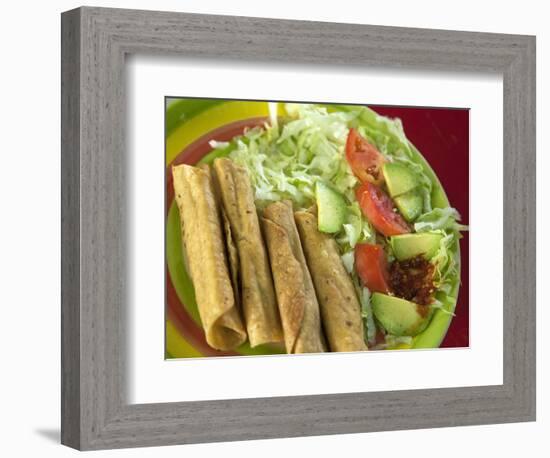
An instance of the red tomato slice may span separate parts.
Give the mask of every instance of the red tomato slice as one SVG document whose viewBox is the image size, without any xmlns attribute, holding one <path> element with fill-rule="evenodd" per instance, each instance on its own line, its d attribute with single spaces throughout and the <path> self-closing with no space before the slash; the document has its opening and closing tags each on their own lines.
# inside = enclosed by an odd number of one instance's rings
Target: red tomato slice
<svg viewBox="0 0 550 458">
<path fill-rule="evenodd" d="M 372 244 L 362 243 L 355 246 L 355 267 L 358 274 L 365 286 L 372 292 L 388 293 L 390 291 L 389 282 L 388 266 L 385 252 L 380 245 Z"/>
<path fill-rule="evenodd" d="M 363 213 L 376 230 L 385 236 L 390 236 L 408 233 L 411 231 L 409 226 L 399 213 L 394 208 L 391 198 L 380 188 L 366 181 L 356 189 L 356 196 Z"/>
<path fill-rule="evenodd" d="M 363 182 L 370 182 L 380 186 L 384 180 L 383 175 L 381 170 L 383 165 L 386 161 L 383 155 L 371 144 L 359 134 L 355 128 L 351 128 L 349 132 L 346 144 L 346 158 L 356 176 Z"/>
</svg>

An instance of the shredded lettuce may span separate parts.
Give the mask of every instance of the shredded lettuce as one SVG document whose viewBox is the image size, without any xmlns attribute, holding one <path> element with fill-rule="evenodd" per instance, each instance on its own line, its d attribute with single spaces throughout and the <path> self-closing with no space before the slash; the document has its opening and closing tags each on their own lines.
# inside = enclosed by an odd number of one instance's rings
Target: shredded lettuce
<svg viewBox="0 0 550 458">
<path fill-rule="evenodd" d="M 343 226 L 343 230 L 338 234 L 336 239 L 340 246 L 342 251 L 346 252 L 350 250 L 353 250 L 356 244 L 366 242 L 374 243 L 376 238 L 376 233 L 366 218 L 363 217 L 361 210 L 357 201 L 354 201 L 348 205 L 346 222 Z"/>
<path fill-rule="evenodd" d="M 361 314 L 363 321 L 365 332 L 366 341 L 368 345 L 372 345 L 375 343 L 377 330 L 375 322 L 370 297 L 371 299 L 371 294 L 368 288 L 362 287 L 360 292 Z"/>
<path fill-rule="evenodd" d="M 286 108 L 291 117 L 282 127 L 280 134 L 278 125 L 267 125 L 263 128 L 251 129 L 235 141 L 235 147 L 229 155 L 234 161 L 246 167 L 249 171 L 256 190 L 256 199 L 261 206 L 283 198 L 290 198 L 298 208 L 304 208 L 314 203 L 315 183 L 320 180 L 328 183 L 347 198 L 348 202 L 353 202 L 353 190 L 357 181 L 345 159 L 344 148 L 348 130 L 349 115 L 345 113 L 336 113 L 328 114 L 325 109 L 303 104 L 295 105 L 287 104 Z"/>
<path fill-rule="evenodd" d="M 354 269 L 354 251 L 351 250 L 341 255 L 342 262 L 346 270 L 351 275 Z"/>
<path fill-rule="evenodd" d="M 418 218 L 415 223 L 414 226 L 416 232 L 422 232 L 438 230 L 445 230 L 456 231 L 467 230 L 467 226 L 462 225 L 458 223 L 461 218 L 457 210 L 451 207 L 444 208 L 437 208 L 425 213 Z"/>
</svg>

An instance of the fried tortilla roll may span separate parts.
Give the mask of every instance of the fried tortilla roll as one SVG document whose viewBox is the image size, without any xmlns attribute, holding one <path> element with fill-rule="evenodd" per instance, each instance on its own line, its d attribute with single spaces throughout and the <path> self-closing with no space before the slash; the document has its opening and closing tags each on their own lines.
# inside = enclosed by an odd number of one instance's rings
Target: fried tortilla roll
<svg viewBox="0 0 550 458">
<path fill-rule="evenodd" d="M 321 327 L 319 307 L 311 278 L 302 249 L 299 236 L 294 219 L 292 204 L 288 201 L 280 201 L 269 205 L 263 212 L 262 224 L 266 239 L 274 282 L 283 329 L 287 353 L 309 353 L 325 351 Z"/>
<path fill-rule="evenodd" d="M 239 295 L 238 296 L 239 286 L 239 275 L 238 256 L 237 249 L 228 218 L 221 202 L 221 198 L 218 191 L 211 166 L 208 164 L 201 164 L 197 167 L 207 172 L 213 185 L 213 194 L 215 198 L 216 206 L 220 208 L 223 237 L 226 244 L 228 264 L 230 276 L 237 308 L 240 310 Z"/>
<path fill-rule="evenodd" d="M 193 282 L 197 303 L 207 342 L 211 347 L 220 350 L 228 350 L 237 347 L 246 340 L 246 333 L 236 304 L 229 274 L 220 218 L 220 210 L 216 203 L 211 176 L 208 170 L 185 165 L 180 165 L 172 168 L 174 182 L 175 198 L 179 209 L 183 244 L 190 276 Z"/>
<path fill-rule="evenodd" d="M 353 283 L 342 262 L 335 240 L 330 236 L 317 230 L 317 216 L 310 211 L 298 211 L 294 215 L 319 302 L 324 329 L 331 351 L 344 352 L 368 350 L 364 341 L 364 333 L 360 306 Z"/>
<path fill-rule="evenodd" d="M 247 171 L 226 158 L 219 158 L 214 161 L 214 169 L 217 186 L 230 227 L 237 250 L 238 257 L 240 289 L 237 293 L 244 313 L 247 331 L 251 348 L 261 344 L 284 341 L 269 262 L 262 236 L 256 211 L 253 191 Z"/>
</svg>

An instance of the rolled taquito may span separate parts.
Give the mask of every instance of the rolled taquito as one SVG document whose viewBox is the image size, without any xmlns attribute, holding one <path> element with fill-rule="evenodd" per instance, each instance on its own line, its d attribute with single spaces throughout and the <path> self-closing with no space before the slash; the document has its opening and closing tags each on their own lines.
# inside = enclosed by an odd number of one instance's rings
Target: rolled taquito
<svg viewBox="0 0 550 458">
<path fill-rule="evenodd" d="M 234 349 L 246 340 L 246 334 L 235 299 L 228 268 L 228 264 L 221 223 L 221 213 L 214 194 L 213 184 L 210 171 L 187 165 L 179 165 L 172 168 L 175 196 L 180 215 L 182 239 L 187 267 L 194 286 L 197 305 L 208 345 L 215 349 L 222 350 Z"/>
<path fill-rule="evenodd" d="M 285 345 L 287 353 L 309 353 L 325 351 L 324 339 L 322 333 L 319 307 L 311 277 L 306 262 L 294 218 L 291 201 L 280 201 L 271 204 L 264 209 L 261 220 L 267 244 L 273 278 L 284 334 Z"/>
<path fill-rule="evenodd" d="M 295 219 L 309 269 L 312 277 L 320 307 L 323 326 L 330 350 L 336 352 L 346 352 L 367 350 L 364 338 L 364 329 L 362 321 L 360 305 L 352 280 L 342 262 L 337 244 L 331 236 L 323 233 L 318 230 L 317 218 L 314 210 L 295 212 Z"/>
<path fill-rule="evenodd" d="M 227 256 L 230 276 L 237 308 L 242 311 L 240 308 L 239 297 L 239 275 L 238 254 L 237 249 L 229 221 L 221 202 L 221 197 L 218 191 L 212 168 L 209 164 L 204 163 L 197 166 L 202 170 L 207 172 L 211 181 L 213 184 L 213 194 L 215 198 L 216 206 L 220 208 L 222 231 L 227 251 Z"/>
<path fill-rule="evenodd" d="M 218 193 L 221 197 L 225 214 L 229 223 L 232 236 L 237 249 L 239 270 L 238 272 L 240 288 L 237 292 L 245 320 L 248 337 L 251 348 L 264 343 L 283 342 L 283 335 L 268 257 L 262 236 L 254 200 L 254 192 L 247 171 L 227 158 L 219 158 L 214 161 L 213 169 Z"/>
</svg>

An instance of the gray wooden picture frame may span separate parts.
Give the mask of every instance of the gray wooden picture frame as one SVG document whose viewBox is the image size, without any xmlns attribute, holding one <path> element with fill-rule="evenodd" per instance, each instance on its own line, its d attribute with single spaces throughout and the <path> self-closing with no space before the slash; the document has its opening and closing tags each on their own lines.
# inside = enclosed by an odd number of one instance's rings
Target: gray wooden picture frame
<svg viewBox="0 0 550 458">
<path fill-rule="evenodd" d="M 62 443 L 81 450 L 348 433 L 526 421 L 535 421 L 535 37 L 527 36 L 236 17 L 84 7 L 62 13 L 62 435 Z M 451 388 L 153 404 L 128 404 L 126 396 L 125 346 L 126 272 L 126 228 L 125 55 L 142 53 L 285 63 L 376 66 L 453 71 L 493 72 L 503 75 L 504 96 L 504 348 L 502 385 Z"/>
</svg>

